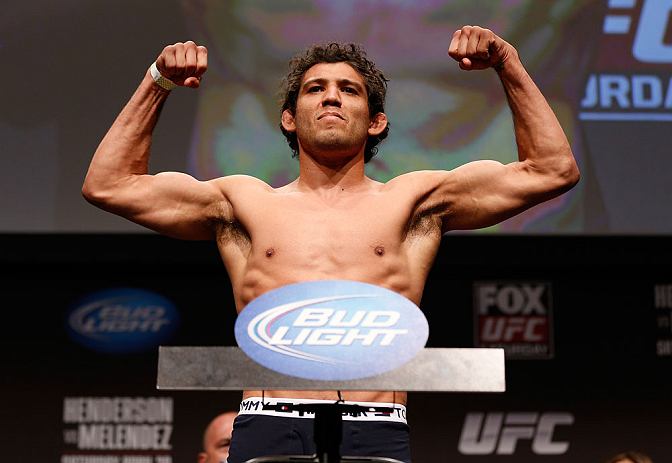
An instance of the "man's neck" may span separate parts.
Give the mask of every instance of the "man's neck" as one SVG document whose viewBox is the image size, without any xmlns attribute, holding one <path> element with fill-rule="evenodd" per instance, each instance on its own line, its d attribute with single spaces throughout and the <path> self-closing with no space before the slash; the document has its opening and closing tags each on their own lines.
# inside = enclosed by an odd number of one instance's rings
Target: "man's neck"
<svg viewBox="0 0 672 463">
<path fill-rule="evenodd" d="M 311 190 L 315 191 L 320 190 L 324 191 L 333 189 L 348 190 L 367 184 L 369 180 L 364 174 L 364 165 L 363 153 L 350 157 L 320 157 L 312 156 L 302 151 L 299 153 L 300 173 L 297 185 L 299 189 Z"/>
</svg>

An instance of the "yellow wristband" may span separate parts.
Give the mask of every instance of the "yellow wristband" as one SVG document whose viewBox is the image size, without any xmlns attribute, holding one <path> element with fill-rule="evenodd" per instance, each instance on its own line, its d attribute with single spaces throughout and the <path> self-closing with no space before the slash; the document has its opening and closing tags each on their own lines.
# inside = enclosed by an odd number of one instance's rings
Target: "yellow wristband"
<svg viewBox="0 0 672 463">
<path fill-rule="evenodd" d="M 156 66 L 156 61 L 150 67 L 150 73 L 155 82 L 164 89 L 169 91 L 178 86 L 170 80 L 164 77 L 160 72 Z"/>
</svg>

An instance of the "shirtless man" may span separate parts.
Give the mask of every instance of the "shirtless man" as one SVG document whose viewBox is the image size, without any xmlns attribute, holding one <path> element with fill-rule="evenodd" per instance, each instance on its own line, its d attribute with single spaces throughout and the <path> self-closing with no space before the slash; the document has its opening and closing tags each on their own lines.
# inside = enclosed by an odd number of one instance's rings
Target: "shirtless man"
<svg viewBox="0 0 672 463">
<path fill-rule="evenodd" d="M 300 165 L 300 178 L 278 189 L 250 176 L 235 175 L 202 182 L 182 173 L 166 172 L 150 176 L 147 172 L 152 133 L 171 84 L 197 88 L 207 67 L 207 50 L 190 42 L 167 46 L 156 61 L 154 75 L 150 70 L 97 149 L 82 189 L 86 199 L 97 206 L 171 237 L 196 240 L 215 240 L 231 281 L 238 313 L 255 297 L 283 285 L 312 280 L 336 279 L 361 281 L 393 290 L 419 305 L 426 279 L 443 236 L 446 231 L 481 228 L 494 224 L 565 192 L 575 185 L 580 177 L 569 143 L 552 110 L 524 68 L 514 48 L 489 30 L 467 25 L 454 33 L 448 52 L 464 71 L 494 68 L 501 80 L 513 114 L 519 161 L 508 164 L 485 160 L 472 162 L 450 171 L 419 171 L 402 175 L 383 184 L 364 176 L 369 139 L 384 137 L 388 121 L 383 111 L 385 80 L 380 72 L 356 50 L 328 62 L 318 56 L 300 77 L 296 93 L 289 92 L 281 120 L 282 131 L 294 139 Z M 295 447 L 283 447 L 292 437 L 284 436 L 273 443 L 272 435 L 291 428 L 281 424 L 269 429 L 255 424 L 242 414 L 236 420 L 229 462 L 238 463 L 261 454 L 303 453 Z M 407 430 L 393 430 L 391 436 L 376 434 L 378 428 L 364 428 L 352 432 L 372 435 L 373 444 L 358 442 L 358 448 L 341 450 L 344 455 L 386 456 L 410 462 Z M 346 401 L 406 404 L 405 392 L 354 391 L 343 395 Z M 300 391 L 265 391 L 265 398 L 336 400 L 336 392 Z M 382 80 L 383 88 L 379 108 L 371 108 L 371 85 Z M 244 391 L 244 399 L 261 396 L 263 391 Z M 345 446 L 350 440 L 347 421 L 343 439 Z M 269 441 L 271 451 L 261 449 L 262 442 Z M 360 65 L 372 75 L 355 69 Z M 401 443 L 393 450 L 393 441 Z"/>
</svg>

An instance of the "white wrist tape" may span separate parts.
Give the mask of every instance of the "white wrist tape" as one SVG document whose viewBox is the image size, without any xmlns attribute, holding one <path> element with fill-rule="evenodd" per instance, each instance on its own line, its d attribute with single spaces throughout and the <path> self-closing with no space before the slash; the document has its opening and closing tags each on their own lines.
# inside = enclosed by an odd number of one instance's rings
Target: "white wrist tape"
<svg viewBox="0 0 672 463">
<path fill-rule="evenodd" d="M 164 77 L 160 72 L 156 66 L 156 61 L 150 67 L 150 73 L 155 82 L 164 89 L 169 91 L 178 86 L 170 80 Z"/>
</svg>

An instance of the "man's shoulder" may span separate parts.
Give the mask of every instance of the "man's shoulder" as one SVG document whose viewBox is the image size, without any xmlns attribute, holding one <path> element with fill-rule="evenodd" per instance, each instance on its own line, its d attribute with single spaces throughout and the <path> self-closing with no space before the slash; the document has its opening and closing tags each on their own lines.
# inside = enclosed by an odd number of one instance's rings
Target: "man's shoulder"
<svg viewBox="0 0 672 463">
<path fill-rule="evenodd" d="M 265 191 L 272 192 L 274 189 L 264 181 L 254 176 L 242 174 L 236 174 L 215 178 L 209 182 L 223 189 L 230 189 L 232 188 L 249 190 L 251 191 L 255 190 L 260 192 Z"/>
<path fill-rule="evenodd" d="M 452 171 L 442 170 L 419 170 L 406 173 L 393 178 L 384 184 L 386 188 L 411 188 L 414 190 L 422 189 L 422 186 L 430 187 L 432 185 L 438 182 L 444 182 L 452 176 Z"/>
</svg>

